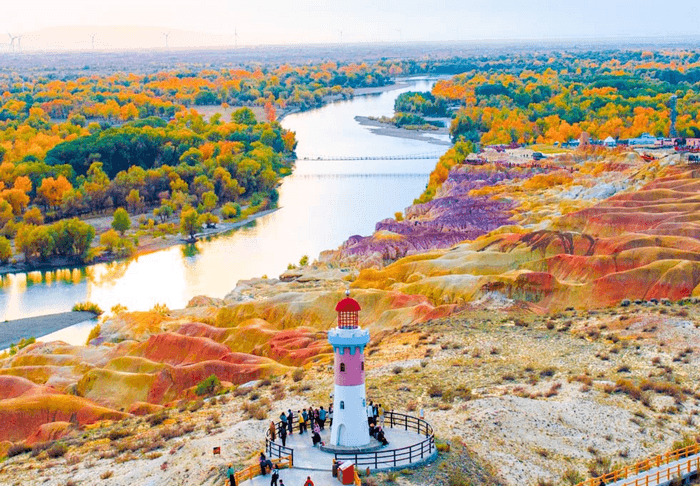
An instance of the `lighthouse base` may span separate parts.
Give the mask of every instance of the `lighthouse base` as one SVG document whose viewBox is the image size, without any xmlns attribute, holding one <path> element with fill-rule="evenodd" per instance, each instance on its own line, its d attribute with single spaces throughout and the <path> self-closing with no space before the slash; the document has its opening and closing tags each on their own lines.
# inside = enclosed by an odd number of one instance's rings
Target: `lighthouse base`
<svg viewBox="0 0 700 486">
<path fill-rule="evenodd" d="M 329 444 L 324 445 L 320 445 L 320 450 L 325 452 L 338 453 L 370 452 L 378 450 L 384 447 L 380 442 L 373 438 L 370 438 L 370 442 L 368 445 L 360 446 L 341 446 Z"/>
</svg>

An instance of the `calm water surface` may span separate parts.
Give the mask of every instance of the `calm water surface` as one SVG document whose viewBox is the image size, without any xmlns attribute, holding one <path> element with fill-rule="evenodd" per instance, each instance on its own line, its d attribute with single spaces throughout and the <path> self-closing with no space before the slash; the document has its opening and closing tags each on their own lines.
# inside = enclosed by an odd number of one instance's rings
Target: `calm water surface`
<svg viewBox="0 0 700 486">
<path fill-rule="evenodd" d="M 182 308 L 196 294 L 223 298 L 240 280 L 266 275 L 274 277 L 282 273 L 290 262 L 297 263 L 304 254 L 314 259 L 323 250 L 336 248 L 351 235 L 372 233 L 376 222 L 404 209 L 422 192 L 438 157 L 417 160 L 377 161 L 298 161 L 292 175 L 284 179 L 280 189 L 279 210 L 257 220 L 255 225 L 208 241 L 199 242 L 194 253 L 183 246 L 177 246 L 128 261 L 94 265 L 82 268 L 8 275 L 0 279 L 0 320 L 21 318 L 70 310 L 74 303 L 89 300 L 108 310 L 116 304 L 123 304 L 130 310 L 148 310 L 158 303 L 164 303 L 170 308 Z M 286 117 L 283 126 L 296 132 L 298 141 L 297 154 L 299 158 L 325 156 L 337 157 L 442 153 L 446 147 L 419 141 L 375 135 L 354 120 L 354 116 L 392 116 L 394 100 L 399 93 L 410 90 L 429 90 L 433 81 L 416 79 L 411 86 L 377 95 L 361 97 Z M 68 333 L 59 330 L 58 338 L 71 340 Z"/>
</svg>

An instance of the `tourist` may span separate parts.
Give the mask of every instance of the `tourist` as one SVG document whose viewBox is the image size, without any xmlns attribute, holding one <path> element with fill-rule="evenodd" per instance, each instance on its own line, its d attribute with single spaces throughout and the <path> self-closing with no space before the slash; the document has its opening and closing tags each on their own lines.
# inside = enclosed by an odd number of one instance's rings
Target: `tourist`
<svg viewBox="0 0 700 486">
<path fill-rule="evenodd" d="M 372 437 L 376 438 L 376 429 L 374 425 L 370 424 L 369 425 L 369 435 Z"/>
<path fill-rule="evenodd" d="M 287 415 L 283 412 L 282 411 L 279 417 L 281 421 L 281 428 L 287 428 L 287 419 L 288 421 Z"/>
<path fill-rule="evenodd" d="M 379 404 L 378 409 L 379 422 L 382 427 L 384 427 L 385 411 L 381 404 Z"/>
<path fill-rule="evenodd" d="M 376 439 L 385 446 L 389 444 L 385 436 L 383 429 L 379 426 L 376 435 Z"/>
<path fill-rule="evenodd" d="M 308 413 L 306 409 L 303 409 L 302 412 L 303 425 L 304 431 L 306 431 L 308 427 L 308 423 L 309 417 Z"/>
<path fill-rule="evenodd" d="M 314 423 L 313 426 L 313 433 L 312 440 L 313 446 L 315 446 L 319 443 L 321 442 L 320 429 L 320 427 L 318 423 Z"/>
<path fill-rule="evenodd" d="M 275 464 L 272 474 L 270 486 L 278 486 L 279 474 L 279 466 Z"/>
<path fill-rule="evenodd" d="M 226 473 L 229 479 L 230 485 L 231 486 L 236 486 L 235 475 L 235 471 L 232 464 L 228 465 L 227 473 Z"/>
<path fill-rule="evenodd" d="M 373 405 L 372 401 L 370 401 L 366 408 L 368 423 L 368 425 L 372 425 L 373 421 Z"/>
<path fill-rule="evenodd" d="M 297 411 L 298 420 L 299 432 L 302 435 L 305 429 L 305 424 L 303 414 L 302 416 L 301 411 Z"/>
<path fill-rule="evenodd" d="M 284 447 L 286 447 L 287 431 L 288 430 L 283 427 L 280 430 L 279 436 L 280 436 L 283 448 Z"/>
<path fill-rule="evenodd" d="M 272 441 L 275 441 L 276 439 L 276 426 L 274 422 L 275 421 L 271 421 L 270 426 L 270 437 Z"/>
<path fill-rule="evenodd" d="M 293 415 L 291 409 L 288 409 L 288 412 L 287 421 L 289 433 L 290 435 L 293 434 Z"/>
<path fill-rule="evenodd" d="M 320 408 L 319 415 L 320 429 L 324 431 L 327 413 L 324 409 L 322 405 Z"/>
<path fill-rule="evenodd" d="M 307 479 L 303 486 L 315 486 L 313 482 L 310 477 L 311 476 L 307 476 Z"/>
<path fill-rule="evenodd" d="M 266 469 L 267 459 L 265 455 L 264 452 L 260 452 L 259 462 L 261 470 L 261 475 L 265 475 L 266 474 L 265 467 Z"/>
<path fill-rule="evenodd" d="M 329 422 L 329 426 L 333 427 L 332 426 L 333 420 L 333 405 L 332 402 L 329 406 L 328 415 Z"/>
<path fill-rule="evenodd" d="M 314 421 L 319 427 L 320 429 L 320 420 L 319 411 L 320 410 L 316 409 L 314 411 Z"/>
<path fill-rule="evenodd" d="M 280 479 L 279 486 L 285 486 L 282 479 Z"/>
<path fill-rule="evenodd" d="M 372 409 L 373 419 L 376 426 L 377 422 L 377 419 L 379 414 L 378 411 L 378 405 L 376 404 L 374 404 Z"/>
</svg>

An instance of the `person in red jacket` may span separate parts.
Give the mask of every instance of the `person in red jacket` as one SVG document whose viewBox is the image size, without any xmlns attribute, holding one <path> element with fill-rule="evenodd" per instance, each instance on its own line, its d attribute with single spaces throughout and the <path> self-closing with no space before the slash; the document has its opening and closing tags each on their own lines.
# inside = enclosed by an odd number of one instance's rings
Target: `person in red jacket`
<svg viewBox="0 0 700 486">
<path fill-rule="evenodd" d="M 314 484 L 310 477 L 311 476 L 307 476 L 307 479 L 305 483 L 304 482 L 304 486 L 314 486 Z"/>
</svg>

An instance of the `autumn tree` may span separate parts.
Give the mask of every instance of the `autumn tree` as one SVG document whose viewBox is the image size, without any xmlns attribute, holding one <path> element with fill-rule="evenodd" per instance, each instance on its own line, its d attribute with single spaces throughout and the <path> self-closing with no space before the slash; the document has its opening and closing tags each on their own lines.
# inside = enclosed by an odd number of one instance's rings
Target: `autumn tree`
<svg viewBox="0 0 700 486">
<path fill-rule="evenodd" d="M 5 264 L 9 261 L 12 256 L 12 250 L 11 245 L 8 239 L 4 237 L 0 236 L 0 263 Z"/>
<path fill-rule="evenodd" d="M 186 208 L 181 212 L 180 219 L 180 230 L 183 235 L 188 237 L 192 242 L 196 239 L 194 235 L 202 229 L 202 223 L 199 215 L 194 208 Z"/>
<path fill-rule="evenodd" d="M 64 193 L 72 188 L 71 183 L 62 175 L 54 179 L 53 177 L 48 177 L 43 179 L 41 185 L 38 189 L 38 194 L 43 204 L 47 207 L 58 208 L 62 202 Z"/>
<path fill-rule="evenodd" d="M 123 208 L 118 208 L 113 215 L 113 220 L 110 226 L 117 231 L 123 236 L 125 232 L 131 227 L 131 223 L 128 212 Z"/>
</svg>

